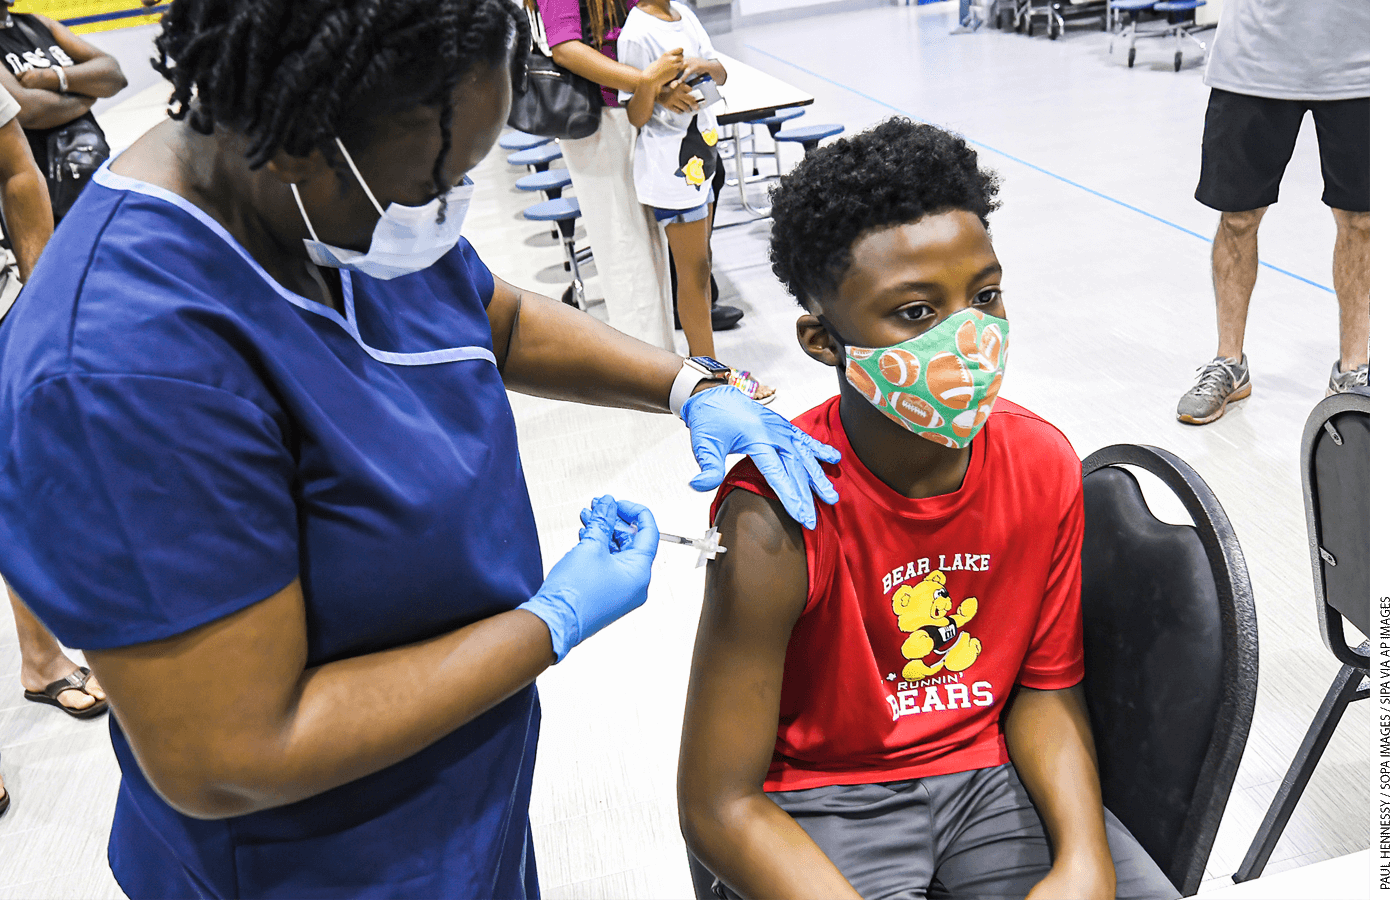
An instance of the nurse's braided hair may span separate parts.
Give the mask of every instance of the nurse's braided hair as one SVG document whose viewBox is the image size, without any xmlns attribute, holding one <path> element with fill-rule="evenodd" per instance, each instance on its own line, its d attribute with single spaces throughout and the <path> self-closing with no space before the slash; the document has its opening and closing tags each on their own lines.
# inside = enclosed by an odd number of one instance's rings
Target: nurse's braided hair
<svg viewBox="0 0 1400 900">
<path fill-rule="evenodd" d="M 943 129 L 904 118 L 892 118 L 867 131 L 818 148 L 802 160 L 773 190 L 770 261 L 774 273 L 803 307 L 833 293 L 849 268 L 851 246 L 870 231 L 916 222 L 928 214 L 951 210 L 972 211 L 986 227 L 988 215 L 1000 205 L 996 198 L 1000 181 L 993 171 L 978 168 L 977 153 L 962 138 Z"/>
<path fill-rule="evenodd" d="M 163 19 L 153 66 L 174 85 L 169 115 L 208 135 L 217 125 L 247 136 L 249 166 L 259 168 L 280 151 L 299 157 L 319 148 L 329 160 L 336 160 L 333 139 L 338 136 L 351 148 L 367 139 L 368 124 L 383 115 L 419 105 L 440 106 L 442 143 L 434 174 L 442 191 L 440 170 L 450 146 L 451 107 L 447 100 L 462 76 L 479 67 L 494 68 L 507 63 L 518 78 L 529 42 L 528 24 L 521 9 L 511 0 L 173 0 Z"/>
</svg>

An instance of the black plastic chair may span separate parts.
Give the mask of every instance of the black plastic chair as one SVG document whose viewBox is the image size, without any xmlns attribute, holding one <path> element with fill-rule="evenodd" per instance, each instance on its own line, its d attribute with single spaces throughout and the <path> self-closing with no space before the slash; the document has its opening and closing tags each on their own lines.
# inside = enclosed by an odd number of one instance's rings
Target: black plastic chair
<svg viewBox="0 0 1400 900">
<path fill-rule="evenodd" d="M 1085 690 L 1095 737 L 1104 802 L 1138 840 L 1184 896 L 1196 893 L 1243 751 L 1252 718 L 1257 682 L 1257 630 L 1249 578 L 1234 530 L 1212 492 L 1190 466 L 1168 451 L 1139 445 L 1113 445 L 1083 460 L 1085 521 L 1082 592 L 1085 636 Z M 1137 466 L 1168 484 L 1190 514 L 1195 526 L 1163 524 L 1148 508 L 1136 478 L 1124 466 Z M 690 854 L 692 882 L 697 900 L 716 900 L 712 875 Z"/>
<path fill-rule="evenodd" d="M 1342 627 L 1345 619 L 1369 639 L 1370 601 L 1370 511 L 1369 394 L 1343 393 L 1326 398 L 1314 408 L 1304 427 L 1301 452 L 1303 490 L 1317 612 L 1323 639 L 1342 665 L 1319 708 L 1233 881 L 1240 882 L 1259 877 L 1341 718 L 1351 702 L 1369 697 L 1369 646 L 1364 640 L 1356 647 L 1349 646 Z"/>
<path fill-rule="evenodd" d="M 1233 784 L 1252 720 L 1258 672 L 1257 629 L 1248 571 L 1232 526 L 1210 488 L 1190 466 L 1169 451 L 1142 445 L 1111 445 L 1092 454 L 1083 461 L 1085 520 L 1082 593 L 1085 635 L 1085 688 L 1097 751 L 1104 804 L 1119 818 L 1179 890 L 1188 897 L 1197 890 Z M 1149 510 L 1136 477 L 1122 466 L 1136 466 L 1167 484 L 1188 512 L 1194 525 L 1164 524 Z"/>
</svg>

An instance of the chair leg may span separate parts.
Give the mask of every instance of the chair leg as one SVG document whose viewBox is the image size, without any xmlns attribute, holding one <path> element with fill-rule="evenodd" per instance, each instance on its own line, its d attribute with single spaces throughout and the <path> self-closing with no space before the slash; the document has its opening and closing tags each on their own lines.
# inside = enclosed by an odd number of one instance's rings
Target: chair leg
<svg viewBox="0 0 1400 900">
<path fill-rule="evenodd" d="M 574 247 L 575 225 L 574 220 L 567 219 L 558 221 L 558 227 L 563 243 L 565 251 L 565 260 L 564 265 L 565 271 L 576 271 L 577 267 Z"/>
<path fill-rule="evenodd" d="M 1264 868 L 1343 714 L 1351 702 L 1369 695 L 1369 689 L 1359 689 L 1367 673 L 1363 670 L 1344 665 L 1339 671 L 1312 722 L 1239 869 L 1231 878 L 1238 883 L 1258 878 Z"/>
<path fill-rule="evenodd" d="M 556 199 L 562 195 L 562 188 L 556 189 L 542 190 L 539 192 L 544 201 Z M 557 228 L 551 226 L 550 233 L 551 239 L 558 239 L 559 235 Z"/>
<path fill-rule="evenodd" d="M 572 287 L 573 305 L 580 309 L 584 309 L 586 304 L 584 289 L 572 227 L 565 237 L 563 242 L 567 261 L 565 265 L 566 271 L 571 271 L 573 275 Z"/>
</svg>

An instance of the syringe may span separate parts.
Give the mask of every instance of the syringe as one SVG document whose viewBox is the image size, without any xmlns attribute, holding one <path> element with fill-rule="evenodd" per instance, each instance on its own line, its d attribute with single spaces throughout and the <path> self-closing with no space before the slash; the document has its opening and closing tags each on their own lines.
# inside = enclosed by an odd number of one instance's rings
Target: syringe
<svg viewBox="0 0 1400 900">
<path fill-rule="evenodd" d="M 718 538 L 717 529 L 711 528 L 705 534 L 703 538 L 697 539 L 665 533 L 659 533 L 660 540 L 685 546 L 692 546 L 701 549 L 708 559 L 714 559 L 716 554 L 726 552 L 726 548 L 718 544 Z"/>
<path fill-rule="evenodd" d="M 719 535 L 716 527 L 710 527 L 701 538 L 692 538 L 661 532 L 659 536 L 660 540 L 678 545 L 697 548 L 700 552 L 697 562 L 697 567 L 703 565 L 706 561 L 715 559 L 719 553 L 727 552 L 725 547 L 719 545 Z M 631 533 L 635 533 L 635 527 L 620 523 Z M 617 546 L 619 538 L 617 532 L 614 532 L 614 546 Z"/>
</svg>

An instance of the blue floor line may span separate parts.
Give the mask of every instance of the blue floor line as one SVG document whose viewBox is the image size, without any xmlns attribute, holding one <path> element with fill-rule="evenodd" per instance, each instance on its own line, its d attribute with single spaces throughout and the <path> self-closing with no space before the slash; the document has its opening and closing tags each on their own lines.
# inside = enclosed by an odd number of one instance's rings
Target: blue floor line
<svg viewBox="0 0 1400 900">
<path fill-rule="evenodd" d="M 997 154 L 1026 167 L 1105 200 L 1208 243 L 1213 243 L 1211 238 L 1135 206 L 983 143 L 964 136 L 968 143 Z M 876 104 L 900 115 L 931 124 L 926 118 L 899 108 L 877 98 L 748 43 L 744 43 L 746 48 Z M 1334 295 L 1334 289 L 1260 259 L 1259 265 Z"/>
</svg>

